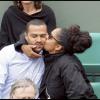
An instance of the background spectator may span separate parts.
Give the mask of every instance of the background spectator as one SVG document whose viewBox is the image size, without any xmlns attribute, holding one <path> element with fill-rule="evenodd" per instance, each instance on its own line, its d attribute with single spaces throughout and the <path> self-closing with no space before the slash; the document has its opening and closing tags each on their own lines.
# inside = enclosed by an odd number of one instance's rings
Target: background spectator
<svg viewBox="0 0 100 100">
<path fill-rule="evenodd" d="M 34 19 L 40 19 L 44 20 L 47 25 L 48 31 L 49 34 L 56 26 L 56 21 L 54 13 L 52 9 L 46 5 L 41 2 L 43 1 L 13 1 L 14 3 L 14 5 L 10 6 L 6 12 L 5 12 L 3 17 L 2 20 L 1 24 L 0 37 L 0 49 L 7 45 L 12 44 L 18 41 L 20 37 L 20 33 L 21 35 L 22 33 L 25 29 L 26 24 L 31 20 Z"/>
<path fill-rule="evenodd" d="M 21 79 L 23 80 L 18 80 L 11 86 L 10 99 L 36 99 L 36 97 L 38 94 L 38 89 L 32 80 L 28 79 Z"/>
</svg>

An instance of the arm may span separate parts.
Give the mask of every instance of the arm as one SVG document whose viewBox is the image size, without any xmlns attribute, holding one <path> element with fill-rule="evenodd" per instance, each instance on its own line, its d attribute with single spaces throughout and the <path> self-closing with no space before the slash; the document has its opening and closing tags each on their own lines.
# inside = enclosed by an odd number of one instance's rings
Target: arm
<svg viewBox="0 0 100 100">
<path fill-rule="evenodd" d="M 21 34 L 20 38 L 21 39 L 14 44 L 15 50 L 19 52 L 23 52 L 22 48 L 21 50 L 22 45 L 27 45 L 27 43 L 23 34 L 22 36 Z"/>
<path fill-rule="evenodd" d="M 8 20 L 8 17 L 7 12 L 6 12 L 3 17 L 2 19 L 0 33 L 0 49 L 1 49 L 5 46 L 10 44 L 8 37 L 8 31 L 9 33 L 8 28 L 9 27 L 8 22 L 10 24 Z"/>
<path fill-rule="evenodd" d="M 16 43 L 14 44 L 15 48 L 16 51 L 25 53 L 28 57 L 33 58 L 37 58 L 41 57 L 41 55 L 34 52 L 33 52 L 32 48 L 33 49 L 36 47 L 32 45 L 28 45 L 24 37 L 25 36 L 19 38 L 21 39 Z"/>
<path fill-rule="evenodd" d="M 77 67 L 79 65 L 75 64 L 71 64 L 73 63 L 69 64 L 68 66 L 63 67 L 62 71 L 61 74 L 62 72 L 61 76 L 63 80 L 66 92 L 66 97 L 70 99 L 77 99 L 86 98 L 84 99 L 89 98 L 88 91 L 90 95 L 90 96 L 94 96 L 90 94 L 93 94 L 92 91 L 90 91 L 92 87 L 89 86 L 87 82 L 86 84 L 86 82 L 82 75 L 80 71 Z"/>
<path fill-rule="evenodd" d="M 4 88 L 5 83 L 8 73 L 7 66 L 8 64 L 7 63 L 6 56 L 7 58 L 6 54 L 3 49 L 0 51 L 0 100 L 2 97 L 2 92 Z"/>
</svg>

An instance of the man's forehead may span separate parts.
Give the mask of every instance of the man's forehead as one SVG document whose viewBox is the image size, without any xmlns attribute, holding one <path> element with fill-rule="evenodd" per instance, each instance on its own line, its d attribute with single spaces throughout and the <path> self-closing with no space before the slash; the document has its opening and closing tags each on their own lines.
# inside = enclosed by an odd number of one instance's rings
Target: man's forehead
<svg viewBox="0 0 100 100">
<path fill-rule="evenodd" d="M 32 34 L 37 34 L 35 35 L 39 34 L 37 35 L 42 34 L 47 34 L 47 27 L 44 25 L 31 25 L 28 30 L 28 32 Z"/>
<path fill-rule="evenodd" d="M 45 24 L 43 25 L 30 25 L 29 28 L 30 29 L 40 28 L 38 29 L 42 28 L 46 28 L 47 30 L 47 26 Z"/>
<path fill-rule="evenodd" d="M 29 33 L 32 35 L 46 35 L 48 33 L 44 33 L 42 32 L 38 33 L 34 32 L 35 33 Z"/>
</svg>

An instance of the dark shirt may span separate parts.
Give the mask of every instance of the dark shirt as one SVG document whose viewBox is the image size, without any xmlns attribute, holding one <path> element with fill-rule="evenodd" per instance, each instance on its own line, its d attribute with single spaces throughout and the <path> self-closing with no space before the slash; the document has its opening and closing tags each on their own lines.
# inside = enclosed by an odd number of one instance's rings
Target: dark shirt
<svg viewBox="0 0 100 100">
<path fill-rule="evenodd" d="M 56 21 L 55 16 L 53 10 L 49 7 L 43 4 L 42 9 L 40 12 L 30 15 L 27 14 L 19 9 L 17 8 L 19 7 L 14 6 L 10 6 L 6 12 L 4 14 L 1 25 L 0 34 L 0 49 L 7 45 L 15 43 L 19 40 L 21 32 L 22 34 L 25 29 L 26 24 L 31 20 L 34 19 L 40 19 L 44 20 L 47 25 L 48 31 L 49 34 L 55 27 L 56 29 Z"/>
<path fill-rule="evenodd" d="M 48 96 L 45 94 L 47 94 L 53 99 L 67 99 L 65 98 L 72 99 L 83 99 L 81 98 L 89 99 L 93 99 L 98 98 L 95 95 L 91 85 L 90 84 L 89 80 L 88 80 L 83 67 L 81 64 L 81 63 L 76 56 L 72 55 L 64 54 L 65 53 L 61 54 L 56 54 L 45 57 L 45 66 L 46 66 L 44 75 L 41 83 L 40 90 L 40 98 L 44 98 Z"/>
</svg>

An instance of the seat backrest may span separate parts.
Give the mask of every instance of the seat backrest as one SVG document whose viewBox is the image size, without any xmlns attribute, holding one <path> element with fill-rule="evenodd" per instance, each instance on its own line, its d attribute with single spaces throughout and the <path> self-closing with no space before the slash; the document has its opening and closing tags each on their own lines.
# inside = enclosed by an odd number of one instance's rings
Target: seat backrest
<svg viewBox="0 0 100 100">
<path fill-rule="evenodd" d="M 92 38 L 92 42 L 93 40 L 92 46 L 83 53 L 81 54 L 76 54 L 79 58 L 83 65 L 87 73 L 89 73 L 96 74 L 94 73 L 99 74 L 100 74 L 100 33 L 90 33 L 90 34 Z"/>
<path fill-rule="evenodd" d="M 100 98 L 100 82 L 92 82 L 91 84 L 93 88 L 95 94 L 98 98 L 99 100 Z"/>
</svg>

